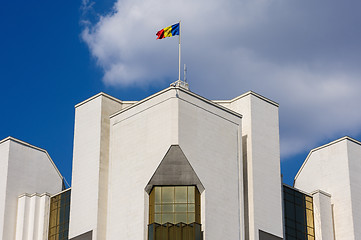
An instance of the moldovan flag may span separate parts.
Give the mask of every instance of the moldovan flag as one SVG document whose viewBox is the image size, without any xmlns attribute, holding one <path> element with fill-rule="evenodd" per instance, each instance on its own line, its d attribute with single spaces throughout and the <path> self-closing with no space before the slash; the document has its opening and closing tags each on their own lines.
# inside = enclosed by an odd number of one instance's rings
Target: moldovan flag
<svg viewBox="0 0 361 240">
<path fill-rule="evenodd" d="M 167 37 L 176 36 L 174 35 L 179 35 L 179 23 L 177 23 L 170 26 L 160 30 L 155 34 L 158 36 L 157 39 L 162 39 Z"/>
</svg>

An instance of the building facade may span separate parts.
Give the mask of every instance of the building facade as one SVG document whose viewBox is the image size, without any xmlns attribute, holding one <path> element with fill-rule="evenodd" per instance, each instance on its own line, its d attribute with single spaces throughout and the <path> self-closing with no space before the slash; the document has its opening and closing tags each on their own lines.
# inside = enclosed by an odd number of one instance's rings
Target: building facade
<svg viewBox="0 0 361 240">
<path fill-rule="evenodd" d="M 4 167 L 0 176 L 0 232 L 2 239 L 33 240 L 96 240 L 112 239 L 166 240 L 217 240 L 221 239 L 258 240 L 305 240 L 359 239 L 357 226 L 360 220 L 356 211 L 361 207 L 360 170 L 361 143 L 356 140 L 345 138 L 311 151 L 295 179 L 295 188 L 281 184 L 278 104 L 254 92 L 248 92 L 230 100 L 209 100 L 189 91 L 187 87 L 176 85 L 163 90 L 140 101 L 123 101 L 103 93 L 99 93 L 75 106 L 75 119 L 72 182 L 71 189 L 64 190 L 61 176 L 46 151 L 12 138 L 3 139 L 0 143 L 0 160 Z M 314 173 L 321 167 L 325 171 L 315 177 Z M 25 169 L 18 166 L 25 161 Z M 335 183 L 331 188 L 327 183 Z M 337 173 L 339 178 L 332 178 Z"/>
</svg>

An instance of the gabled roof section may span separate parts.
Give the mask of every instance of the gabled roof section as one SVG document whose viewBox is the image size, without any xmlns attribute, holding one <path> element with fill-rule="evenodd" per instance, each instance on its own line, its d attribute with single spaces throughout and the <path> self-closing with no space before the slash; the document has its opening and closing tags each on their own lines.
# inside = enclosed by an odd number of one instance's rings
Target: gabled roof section
<svg viewBox="0 0 361 240">
<path fill-rule="evenodd" d="M 273 105 L 277 107 L 279 107 L 279 105 L 278 103 L 267 98 L 259 94 L 252 91 L 249 91 L 245 93 L 230 100 L 214 100 L 214 102 L 225 103 L 230 103 L 236 101 L 241 98 L 245 97 L 249 95 L 252 95 L 260 99 Z"/>
<path fill-rule="evenodd" d="M 101 92 L 97 94 L 79 103 L 75 105 L 75 109 L 76 108 L 88 102 L 93 100 L 94 99 L 95 99 L 100 96 L 102 96 L 110 99 L 122 104 L 123 103 L 128 103 L 132 104 L 138 102 L 136 101 L 123 101 L 107 94 L 103 92 Z"/>
<path fill-rule="evenodd" d="M 150 193 L 153 187 L 153 186 L 180 185 L 196 185 L 199 191 L 203 193 L 204 187 L 191 165 L 181 149 L 179 145 L 171 145 L 152 177 L 145 188 L 146 192 Z"/>
<path fill-rule="evenodd" d="M 297 178 L 300 174 L 304 167 L 307 163 L 309 159 L 313 153 L 320 150 L 335 144 L 346 140 L 353 142 L 361 146 L 361 142 L 348 136 L 347 136 L 340 138 L 331 142 L 316 148 L 312 149 L 309 153 L 299 170 L 296 175 L 294 179 L 294 183 L 295 182 Z"/>
<path fill-rule="evenodd" d="M 144 99 L 134 103 L 134 104 L 111 115 L 110 114 L 110 118 L 111 118 L 120 114 L 135 107 L 156 97 L 169 91 L 174 90 L 180 91 L 184 93 L 188 94 L 196 98 L 213 106 L 223 110 L 229 113 L 238 117 L 242 118 L 242 115 L 228 108 L 222 106 L 197 94 L 194 93 L 182 87 L 175 86 L 171 86 L 148 97 Z"/>
<path fill-rule="evenodd" d="M 0 144 L 1 144 L 7 141 L 12 141 L 25 146 L 36 150 L 45 153 L 51 163 L 55 169 L 62 180 L 64 180 L 64 179 L 60 172 L 53 161 L 50 156 L 46 150 L 35 146 L 28 143 L 20 140 L 10 136 L 2 140 L 0 140 Z"/>
</svg>

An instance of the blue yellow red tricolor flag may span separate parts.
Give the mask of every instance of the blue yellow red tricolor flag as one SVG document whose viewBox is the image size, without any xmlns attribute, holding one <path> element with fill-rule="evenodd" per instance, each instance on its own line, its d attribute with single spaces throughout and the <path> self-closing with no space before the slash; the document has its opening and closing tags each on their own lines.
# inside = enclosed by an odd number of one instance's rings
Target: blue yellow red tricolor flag
<svg viewBox="0 0 361 240">
<path fill-rule="evenodd" d="M 174 35 L 179 35 L 179 23 L 175 23 L 177 24 L 174 24 L 170 26 L 163 29 L 162 29 L 155 34 L 158 36 L 157 39 L 162 39 L 167 37 L 176 36 Z"/>
</svg>

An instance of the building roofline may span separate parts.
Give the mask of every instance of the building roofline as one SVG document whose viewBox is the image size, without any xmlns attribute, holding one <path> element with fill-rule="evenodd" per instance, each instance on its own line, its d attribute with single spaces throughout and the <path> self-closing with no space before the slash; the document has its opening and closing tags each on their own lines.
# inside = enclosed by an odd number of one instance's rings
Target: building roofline
<svg viewBox="0 0 361 240">
<path fill-rule="evenodd" d="M 50 195 L 51 198 L 58 195 L 70 190 L 71 190 L 71 187 L 70 187 L 66 189 L 56 193 L 52 195 Z"/>
<path fill-rule="evenodd" d="M 312 197 L 312 193 L 309 193 L 297 188 L 293 186 L 291 186 L 285 183 L 282 183 L 284 187 L 285 186 L 289 188 L 294 189 L 308 196 Z"/>
<path fill-rule="evenodd" d="M 25 197 L 23 196 L 30 197 L 36 196 L 40 197 L 45 196 L 51 197 L 51 194 L 47 192 L 43 192 L 45 193 L 34 193 L 30 194 L 28 193 L 24 193 L 18 196 L 18 198 Z"/>
<path fill-rule="evenodd" d="M 114 117 L 128 110 L 154 98 L 166 92 L 174 89 L 179 90 L 203 101 L 214 106 L 227 112 L 240 118 L 244 117 L 240 114 L 228 108 L 222 106 L 216 103 L 190 91 L 182 87 L 175 86 L 171 86 L 169 87 L 143 99 L 124 109 L 120 110 L 117 112 L 111 115 L 110 114 L 110 118 Z"/>
<path fill-rule="evenodd" d="M 236 97 L 230 100 L 214 100 L 215 102 L 226 103 L 230 103 L 238 100 L 249 95 L 252 95 L 259 98 L 260 99 L 273 105 L 277 107 L 279 107 L 279 105 L 278 103 L 267 98 L 257 93 L 252 91 L 249 91 Z"/>
<path fill-rule="evenodd" d="M 28 143 L 20 140 L 10 136 L 1 140 L 0 139 L 0 144 L 1 144 L 7 141 L 12 141 L 17 143 L 31 148 L 42 152 L 45 153 L 51 163 L 55 169 L 62 180 L 64 179 L 64 178 L 53 161 L 50 156 L 46 150 L 35 146 Z"/>
<path fill-rule="evenodd" d="M 361 146 L 361 142 L 348 136 L 344 136 L 331 142 L 318 147 L 311 150 L 310 151 L 303 163 L 299 170 L 298 171 L 294 179 L 294 183 L 300 174 L 312 154 L 313 153 L 324 148 L 328 147 L 332 145 L 340 142 L 346 140 L 348 140 L 357 144 Z"/>
<path fill-rule="evenodd" d="M 311 191 L 312 196 L 317 193 L 320 193 L 328 197 L 331 197 L 332 195 L 322 190 L 318 189 L 319 190 L 316 190 L 312 192 Z"/>
<path fill-rule="evenodd" d="M 76 108 L 88 102 L 93 100 L 98 97 L 101 96 L 105 97 L 122 104 L 123 103 L 135 103 L 138 101 L 123 101 L 110 95 L 103 92 L 101 92 L 97 94 L 79 103 L 74 106 Z"/>
</svg>

